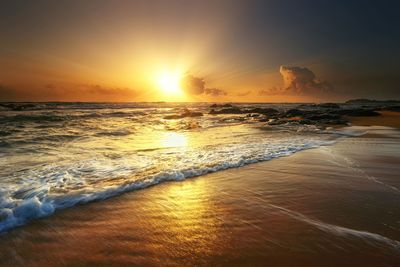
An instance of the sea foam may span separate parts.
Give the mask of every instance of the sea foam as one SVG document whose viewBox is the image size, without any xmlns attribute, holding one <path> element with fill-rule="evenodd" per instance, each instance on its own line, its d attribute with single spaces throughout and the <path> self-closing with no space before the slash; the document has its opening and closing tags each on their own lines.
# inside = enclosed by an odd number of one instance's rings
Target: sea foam
<svg viewBox="0 0 400 267">
<path fill-rule="evenodd" d="M 69 208 L 78 204 L 83 204 L 93 201 L 106 199 L 127 192 L 146 188 L 167 181 L 180 181 L 190 178 L 226 169 L 240 167 L 249 164 L 289 155 L 302 150 L 331 144 L 335 141 L 321 141 L 295 142 L 288 144 L 283 144 L 270 146 L 263 144 L 243 144 L 227 147 L 219 150 L 196 155 L 203 160 L 194 160 L 188 157 L 186 160 L 183 154 L 181 160 L 184 164 L 179 164 L 174 168 L 168 168 L 160 170 L 151 175 L 143 175 L 135 178 L 131 178 L 135 173 L 126 173 L 118 172 L 118 168 L 114 170 L 114 174 L 107 171 L 104 175 L 126 176 L 115 184 L 103 186 L 108 181 L 99 182 L 99 185 L 81 186 L 76 190 L 70 190 L 63 193 L 52 193 L 52 187 L 56 189 L 55 184 L 66 180 L 64 176 L 71 176 L 70 172 L 60 176 L 60 168 L 55 168 L 52 173 L 47 170 L 48 179 L 43 179 L 45 172 L 38 174 L 42 179 L 34 178 L 38 183 L 30 184 L 30 188 L 26 183 L 23 187 L 14 185 L 0 191 L 0 232 L 5 232 L 13 228 L 24 224 L 33 219 L 44 217 L 50 215 L 59 209 Z M 74 179 L 71 183 L 83 183 L 78 179 Z"/>
</svg>

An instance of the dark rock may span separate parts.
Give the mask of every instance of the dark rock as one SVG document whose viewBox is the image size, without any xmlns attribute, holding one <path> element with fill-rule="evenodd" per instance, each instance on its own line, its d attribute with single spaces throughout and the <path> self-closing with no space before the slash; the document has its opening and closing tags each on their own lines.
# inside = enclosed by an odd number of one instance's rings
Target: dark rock
<svg viewBox="0 0 400 267">
<path fill-rule="evenodd" d="M 254 113 L 250 113 L 245 116 L 247 117 L 253 118 L 260 117 L 260 114 Z"/>
<path fill-rule="evenodd" d="M 338 104 L 334 103 L 320 103 L 322 104 L 318 104 L 315 106 L 322 108 L 337 109 L 341 108 L 340 107 Z"/>
<path fill-rule="evenodd" d="M 241 114 L 245 113 L 239 108 L 235 107 L 230 107 L 232 108 L 225 108 L 218 110 L 211 109 L 210 114 Z"/>
<path fill-rule="evenodd" d="M 230 108 L 235 107 L 231 104 L 227 103 L 225 104 L 213 104 L 209 107 L 212 108 Z"/>
<path fill-rule="evenodd" d="M 267 123 L 269 125 L 281 125 L 287 123 L 293 123 L 296 121 L 286 120 L 288 119 L 284 119 L 280 118 L 282 119 L 269 119 Z"/>
<path fill-rule="evenodd" d="M 271 108 L 259 108 L 247 109 L 241 110 L 240 108 L 236 107 L 232 107 L 230 108 L 225 108 L 218 110 L 212 109 L 210 112 L 210 114 L 240 114 L 253 113 L 265 115 L 269 115 L 278 114 L 279 112 L 278 110 Z"/>
<path fill-rule="evenodd" d="M 179 119 L 187 117 L 196 117 L 203 116 L 203 113 L 199 112 L 193 112 L 187 109 L 185 109 L 183 113 L 179 114 L 168 115 L 163 117 L 165 119 Z"/>
<path fill-rule="evenodd" d="M 305 119 L 301 120 L 298 121 L 299 124 L 308 125 L 310 125 L 316 123 L 309 120 Z"/>
<path fill-rule="evenodd" d="M 340 119 L 341 116 L 339 114 L 323 113 L 321 114 L 308 114 L 305 118 L 309 120 L 333 120 Z"/>
<path fill-rule="evenodd" d="M 400 112 L 400 106 L 386 106 L 381 109 L 381 110 L 385 110 L 390 111 Z"/>
<path fill-rule="evenodd" d="M 242 112 L 247 113 L 256 113 L 266 115 L 270 115 L 279 113 L 279 111 L 275 109 L 271 108 L 254 108 L 252 109 L 245 110 Z"/>
<path fill-rule="evenodd" d="M 291 110 L 287 110 L 285 113 L 286 118 L 287 117 L 291 117 L 302 116 L 306 113 L 305 112 L 298 109 L 289 109 Z"/>
</svg>

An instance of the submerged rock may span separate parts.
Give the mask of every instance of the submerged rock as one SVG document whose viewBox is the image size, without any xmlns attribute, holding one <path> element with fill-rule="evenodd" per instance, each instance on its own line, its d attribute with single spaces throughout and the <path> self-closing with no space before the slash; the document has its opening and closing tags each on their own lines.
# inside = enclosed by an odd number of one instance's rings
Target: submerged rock
<svg viewBox="0 0 400 267">
<path fill-rule="evenodd" d="M 305 116 L 306 119 L 315 121 L 322 120 L 333 120 L 340 119 L 341 116 L 339 114 L 323 113 L 321 114 L 309 114 Z"/>
<path fill-rule="evenodd" d="M 291 110 L 287 110 L 285 113 L 285 116 L 287 117 L 291 117 L 302 116 L 306 113 L 304 111 L 297 109 L 289 109 Z"/>
<path fill-rule="evenodd" d="M 185 109 L 183 113 L 179 114 L 168 115 L 163 117 L 165 119 L 179 119 L 189 117 L 198 117 L 203 116 L 203 113 L 199 112 L 194 112 L 187 109 Z"/>
<path fill-rule="evenodd" d="M 243 109 L 243 110 L 237 107 L 233 107 L 229 108 L 225 108 L 218 110 L 212 109 L 210 112 L 210 114 L 256 114 L 268 115 L 277 114 L 279 113 L 279 111 L 275 109 L 271 108 L 259 108 L 247 109 Z"/>
<path fill-rule="evenodd" d="M 322 104 L 317 104 L 316 107 L 324 108 L 335 109 L 340 109 L 340 106 L 338 104 L 334 103 L 320 103 Z"/>
<path fill-rule="evenodd" d="M 254 109 L 249 109 L 242 111 L 245 113 L 256 113 L 266 115 L 278 114 L 279 112 L 278 110 L 271 108 L 252 108 Z"/>
<path fill-rule="evenodd" d="M 225 108 L 218 110 L 211 109 L 210 114 L 241 114 L 245 113 L 239 108 L 235 107 L 230 107 L 232 108 Z"/>
<path fill-rule="evenodd" d="M 235 107 L 231 104 L 227 103 L 225 104 L 213 104 L 209 107 L 212 108 L 228 108 Z"/>
</svg>

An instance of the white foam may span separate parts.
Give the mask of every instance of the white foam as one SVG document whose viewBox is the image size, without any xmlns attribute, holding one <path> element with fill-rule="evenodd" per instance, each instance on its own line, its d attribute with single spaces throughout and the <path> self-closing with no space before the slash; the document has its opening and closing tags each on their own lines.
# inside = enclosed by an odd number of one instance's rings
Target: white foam
<svg viewBox="0 0 400 267">
<path fill-rule="evenodd" d="M 24 188 L 19 188 L 14 184 L 0 192 L 0 233 L 24 224 L 30 220 L 50 215 L 56 210 L 71 207 L 75 205 L 109 198 L 130 191 L 141 189 L 167 181 L 177 181 L 218 171 L 242 166 L 253 163 L 290 155 L 301 150 L 332 144 L 332 141 L 314 140 L 305 140 L 301 138 L 293 138 L 290 143 L 273 140 L 262 144 L 258 143 L 227 145 L 218 148 L 213 151 L 209 149 L 188 151 L 175 152 L 174 158 L 167 160 L 171 155 L 167 153 L 161 155 L 157 154 L 156 164 L 164 164 L 157 170 L 154 166 L 150 175 L 145 172 L 131 179 L 132 174 L 137 174 L 138 169 L 129 167 L 131 160 L 126 159 L 113 162 L 109 159 L 103 161 L 99 159 L 83 163 L 74 169 L 70 166 L 54 166 L 40 170 L 36 170 L 36 176 L 25 181 Z M 85 180 L 85 173 L 89 171 L 97 170 L 97 183 L 92 184 L 92 180 Z M 112 177 L 122 177 L 117 181 L 111 183 L 106 179 Z M 149 168 L 150 158 L 141 168 Z M 60 189 L 66 190 L 66 193 L 59 193 Z M 60 184 L 65 185 L 60 188 Z"/>
</svg>

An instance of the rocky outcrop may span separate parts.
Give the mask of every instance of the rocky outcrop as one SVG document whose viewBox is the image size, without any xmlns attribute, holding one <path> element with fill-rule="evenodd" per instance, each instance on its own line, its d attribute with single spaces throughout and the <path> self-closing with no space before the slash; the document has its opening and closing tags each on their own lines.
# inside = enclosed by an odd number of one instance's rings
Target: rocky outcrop
<svg viewBox="0 0 400 267">
<path fill-rule="evenodd" d="M 198 117 L 203 116 L 203 113 L 199 112 L 194 112 L 187 109 L 186 109 L 180 114 L 175 114 L 164 116 L 163 118 L 168 120 L 171 119 L 180 119 L 188 117 Z"/>
<path fill-rule="evenodd" d="M 259 108 L 245 109 L 241 109 L 237 107 L 231 107 L 229 108 L 224 108 L 219 110 L 211 109 L 210 114 L 245 114 L 254 113 L 258 114 L 269 115 L 278 114 L 279 112 L 278 110 L 271 108 Z"/>
</svg>

